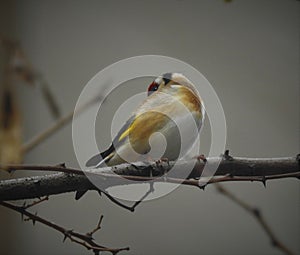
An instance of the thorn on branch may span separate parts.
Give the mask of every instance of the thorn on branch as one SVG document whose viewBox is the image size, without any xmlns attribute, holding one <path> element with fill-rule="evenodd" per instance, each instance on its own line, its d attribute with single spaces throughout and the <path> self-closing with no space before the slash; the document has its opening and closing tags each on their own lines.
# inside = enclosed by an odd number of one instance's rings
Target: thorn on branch
<svg viewBox="0 0 300 255">
<path fill-rule="evenodd" d="M 233 159 L 233 157 L 229 155 L 229 150 L 227 150 L 229 149 L 225 150 L 224 154 L 222 155 L 224 160 L 232 161 Z"/>
<path fill-rule="evenodd" d="M 131 166 L 137 170 L 139 170 L 139 169 L 135 164 L 131 163 L 130 164 Z M 128 169 L 128 168 L 127 167 L 127 169 Z"/>
<path fill-rule="evenodd" d="M 59 167 L 66 168 L 66 164 L 63 162 L 64 163 L 60 163 L 56 166 Z"/>
<path fill-rule="evenodd" d="M 265 188 L 266 188 L 266 176 L 262 176 L 262 182 Z"/>
<path fill-rule="evenodd" d="M 71 230 L 65 230 L 64 232 L 64 236 L 63 241 L 64 243 L 66 239 L 71 237 L 73 233 L 73 232 L 72 228 Z"/>
<path fill-rule="evenodd" d="M 27 205 L 26 206 L 26 202 L 24 202 L 22 208 L 25 210 L 36 205 L 48 200 L 49 200 L 49 196 L 47 196 L 43 198 L 40 198 L 36 201 L 34 201 L 31 203 Z"/>
<path fill-rule="evenodd" d="M 37 216 L 37 212 L 34 213 L 36 214 L 31 215 L 34 217 L 28 216 L 28 217 L 23 219 L 24 222 L 32 221 L 34 227 L 35 225 L 36 220 L 37 219 L 33 218 Z"/>
<path fill-rule="evenodd" d="M 208 184 L 203 184 L 205 185 L 199 185 L 199 188 L 204 191 L 207 185 Z"/>
</svg>

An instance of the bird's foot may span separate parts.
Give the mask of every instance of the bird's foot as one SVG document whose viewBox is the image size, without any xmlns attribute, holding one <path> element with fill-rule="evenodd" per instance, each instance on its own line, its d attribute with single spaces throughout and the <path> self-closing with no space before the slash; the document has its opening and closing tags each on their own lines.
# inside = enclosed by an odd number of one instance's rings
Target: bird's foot
<svg viewBox="0 0 300 255">
<path fill-rule="evenodd" d="M 161 158 L 155 161 L 156 164 L 162 166 L 160 165 L 164 162 L 168 164 L 169 167 L 169 159 L 167 158 Z"/>
<path fill-rule="evenodd" d="M 169 163 L 169 159 L 167 158 L 161 158 L 155 161 L 155 162 L 158 168 L 162 169 L 163 171 L 163 175 L 166 177 L 168 170 L 167 168 L 162 166 L 162 163 L 167 163 L 168 167 L 170 165 Z"/>
<path fill-rule="evenodd" d="M 199 154 L 201 155 L 196 156 L 196 159 L 199 161 L 203 161 L 205 164 L 207 161 L 207 159 L 204 154 Z"/>
</svg>

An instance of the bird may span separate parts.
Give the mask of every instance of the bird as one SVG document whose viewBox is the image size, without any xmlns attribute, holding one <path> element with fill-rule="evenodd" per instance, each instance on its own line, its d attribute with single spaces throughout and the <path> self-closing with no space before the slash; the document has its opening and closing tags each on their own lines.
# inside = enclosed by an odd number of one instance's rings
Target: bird
<svg viewBox="0 0 300 255">
<path fill-rule="evenodd" d="M 197 129 L 199 133 L 204 121 L 205 111 L 204 105 L 199 93 L 191 81 L 181 73 L 172 72 L 174 73 L 165 73 L 154 79 L 147 89 L 147 97 L 141 103 L 122 127 L 113 140 L 112 143 L 108 149 L 90 158 L 86 163 L 87 167 L 99 168 L 105 166 L 112 166 L 124 163 L 130 163 L 143 160 L 145 155 L 151 151 L 149 140 L 153 134 L 158 132 L 163 135 L 166 140 L 166 149 L 162 158 L 169 160 L 177 160 L 182 146 L 180 138 L 180 133 L 176 124 L 179 120 L 182 124 L 192 117 L 195 122 Z M 184 151 L 188 151 L 197 138 L 194 132 L 185 143 Z M 86 192 L 83 190 L 78 190 L 76 194 L 76 199 L 78 199 Z M 177 103 L 180 102 L 184 107 L 181 106 Z M 185 107 L 188 111 L 182 109 Z M 159 136 L 157 140 L 161 139 Z"/>
</svg>

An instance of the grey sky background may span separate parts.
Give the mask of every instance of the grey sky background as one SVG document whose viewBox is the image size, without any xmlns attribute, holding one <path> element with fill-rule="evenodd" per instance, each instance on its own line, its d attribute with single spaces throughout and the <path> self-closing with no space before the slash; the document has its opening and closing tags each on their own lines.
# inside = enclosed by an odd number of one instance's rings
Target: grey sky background
<svg viewBox="0 0 300 255">
<path fill-rule="evenodd" d="M 209 80 L 221 100 L 227 120 L 227 146 L 233 156 L 263 157 L 295 156 L 299 151 L 299 1 L 286 0 L 266 1 L 235 0 L 228 4 L 221 0 L 193 1 L 29 1 L 0 3 L 1 29 L 4 33 L 19 39 L 33 65 L 44 74 L 64 113 L 71 112 L 84 85 L 99 71 L 118 60 L 138 55 L 155 54 L 177 58 L 195 67 Z M 262 229 L 250 215 L 217 192 L 212 185 L 203 192 L 190 187 L 181 187 L 167 196 L 140 205 L 134 213 L 130 213 L 101 198 L 94 192 L 89 192 L 82 200 L 74 201 L 74 193 L 51 197 L 50 201 L 37 207 L 38 214 L 70 228 L 85 232 L 94 228 L 100 214 L 104 215 L 103 229 L 95 236 L 100 243 L 115 247 L 130 246 L 130 254 L 283 254 L 273 247 Z M 277 236 L 296 254 L 300 254 L 300 193 L 298 180 L 288 179 L 269 182 L 266 189 L 259 183 L 229 183 L 225 186 L 247 202 L 260 208 Z M 0 254 L 90 254 L 85 249 L 68 241 L 62 244 L 62 236 L 54 231 L 38 224 L 22 223 L 19 215 L 0 207 Z M 63 162 L 72 167 L 78 166 L 73 149 L 71 125 L 68 125 L 28 154 L 24 163 L 45 164 L 55 164 Z M 30 88 L 18 84 L 17 88 L 23 115 L 25 141 L 54 122 L 47 109 L 38 89 Z M 150 82 L 141 80 L 123 87 L 108 103 L 99 122 L 98 146 L 104 148 L 111 142 L 109 121 L 112 117 L 114 107 L 120 104 L 121 99 L 145 90 Z M 209 123 L 206 122 L 202 136 L 203 152 L 209 142 Z"/>
</svg>

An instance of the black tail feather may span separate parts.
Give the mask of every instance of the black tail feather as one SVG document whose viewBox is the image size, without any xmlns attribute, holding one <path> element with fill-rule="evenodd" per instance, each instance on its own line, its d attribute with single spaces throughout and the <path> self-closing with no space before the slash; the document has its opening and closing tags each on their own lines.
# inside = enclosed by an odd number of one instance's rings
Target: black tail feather
<svg viewBox="0 0 300 255">
<path fill-rule="evenodd" d="M 99 154 L 97 154 L 95 155 L 86 162 L 86 166 L 89 167 L 95 166 L 99 164 L 102 160 L 112 153 L 115 149 L 112 143 L 111 146 L 105 151 Z"/>
<path fill-rule="evenodd" d="M 102 158 L 101 154 L 97 154 L 95 155 L 87 161 L 85 165 L 88 167 L 96 166 L 102 159 Z"/>
</svg>

